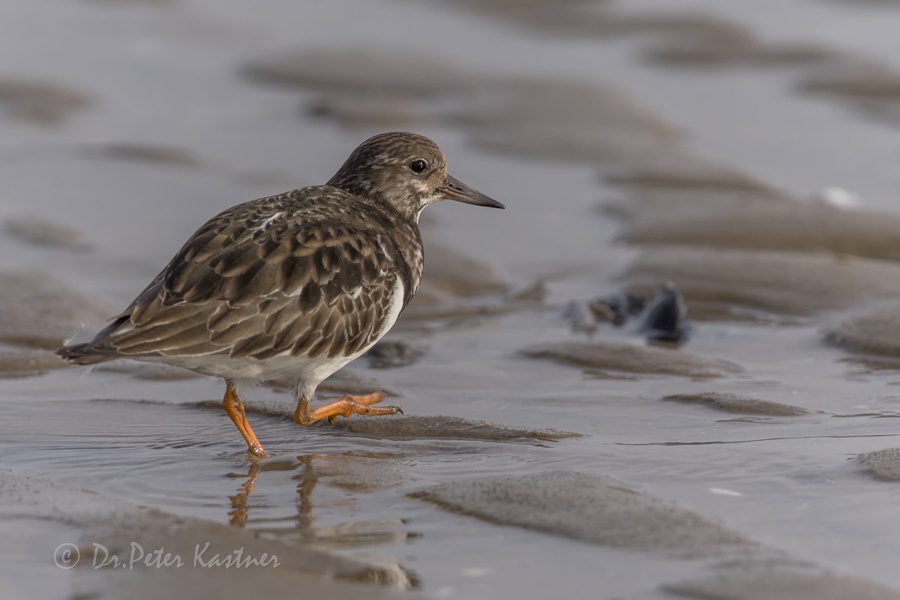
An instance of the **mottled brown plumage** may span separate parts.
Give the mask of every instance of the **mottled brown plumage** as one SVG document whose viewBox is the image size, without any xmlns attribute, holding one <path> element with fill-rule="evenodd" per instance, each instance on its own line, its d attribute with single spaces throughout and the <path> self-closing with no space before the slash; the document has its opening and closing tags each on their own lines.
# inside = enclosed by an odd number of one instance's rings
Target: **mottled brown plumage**
<svg viewBox="0 0 900 600">
<path fill-rule="evenodd" d="M 298 408 L 294 419 L 304 424 L 337 414 L 393 414 L 396 407 L 368 407 L 384 398 L 376 395 L 342 400 L 310 412 L 309 401 L 320 381 L 364 352 L 383 336 L 418 289 L 423 267 L 422 243 L 417 224 L 422 208 L 442 198 L 502 208 L 500 204 L 448 176 L 444 155 L 431 140 L 411 133 L 392 133 L 375 136 L 358 147 L 327 185 L 309 187 L 241 204 L 224 211 L 202 226 L 134 302 L 88 343 L 64 346 L 58 353 L 72 363 L 86 365 L 121 358 L 167 363 L 227 379 L 225 407 L 255 455 L 265 455 L 247 420 L 231 381 L 243 379 L 292 379 L 297 385 Z"/>
<path fill-rule="evenodd" d="M 92 358 L 109 354 L 119 357 L 228 354 L 232 358 L 248 357 L 263 359 L 281 354 L 319 356 L 352 355 L 373 342 L 389 310 L 394 279 L 402 278 L 406 292 L 404 306 L 417 288 L 422 269 L 421 241 L 416 226 L 403 219 L 393 219 L 384 210 L 338 189 L 325 186 L 301 189 L 229 209 L 202 226 L 147 289 L 92 343 Z"/>
</svg>

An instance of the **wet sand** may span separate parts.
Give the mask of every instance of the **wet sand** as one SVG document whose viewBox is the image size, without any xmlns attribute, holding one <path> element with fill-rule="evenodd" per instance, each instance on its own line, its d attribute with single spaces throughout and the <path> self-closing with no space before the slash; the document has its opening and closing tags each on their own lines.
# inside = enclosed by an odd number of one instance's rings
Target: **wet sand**
<svg viewBox="0 0 900 600">
<path fill-rule="evenodd" d="M 240 597 L 297 593 L 340 598 L 723 598 L 900 598 L 897 557 L 898 298 L 900 294 L 896 158 L 900 143 L 900 7 L 890 2 L 545 1 L 312 3 L 180 1 L 11 0 L 0 13 L 0 262 L 0 521 L 6 529 L 0 578 L 10 597 Z M 421 219 L 427 259 L 422 289 L 383 346 L 322 385 L 318 400 L 383 388 L 406 415 L 300 427 L 291 422 L 291 394 L 276 381 L 246 393 L 250 421 L 272 458 L 252 463 L 221 406 L 222 382 L 155 365 L 117 364 L 87 372 L 62 366 L 49 351 L 82 328 L 96 328 L 134 297 L 203 220 L 237 202 L 327 180 L 359 140 L 385 129 L 412 129 L 439 141 L 455 175 L 509 206 L 492 214 L 448 203 L 430 208 Z M 571 309 L 624 292 L 656 290 L 674 282 L 687 304 L 692 336 L 678 346 L 649 344 L 633 324 L 573 323 Z M 221 555 L 258 559 L 229 568 L 194 558 L 207 543 Z"/>
</svg>

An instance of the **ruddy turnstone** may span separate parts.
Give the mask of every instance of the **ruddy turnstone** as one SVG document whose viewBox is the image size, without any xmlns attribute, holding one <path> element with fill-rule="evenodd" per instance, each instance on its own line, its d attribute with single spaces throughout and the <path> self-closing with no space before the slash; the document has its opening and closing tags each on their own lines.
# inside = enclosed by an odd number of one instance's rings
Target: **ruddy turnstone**
<svg viewBox="0 0 900 600">
<path fill-rule="evenodd" d="M 88 365 L 121 358 L 169 364 L 225 379 L 224 407 L 255 457 L 268 456 L 249 423 L 235 384 L 241 381 L 291 380 L 296 386 L 297 407 L 292 418 L 302 425 L 337 416 L 397 414 L 399 407 L 375 406 L 386 397 L 381 391 L 362 396 L 348 396 L 311 410 L 310 402 L 321 381 L 368 350 L 390 329 L 418 289 L 423 267 L 423 247 L 417 222 L 423 208 L 443 198 L 480 206 L 504 208 L 502 204 L 449 176 L 443 152 L 429 139 L 412 133 L 387 133 L 373 136 L 358 147 L 326 185 L 303 188 L 237 205 L 212 218 L 191 236 L 174 257 L 137 298 L 89 342 L 64 346 L 56 352 L 72 364 Z"/>
</svg>

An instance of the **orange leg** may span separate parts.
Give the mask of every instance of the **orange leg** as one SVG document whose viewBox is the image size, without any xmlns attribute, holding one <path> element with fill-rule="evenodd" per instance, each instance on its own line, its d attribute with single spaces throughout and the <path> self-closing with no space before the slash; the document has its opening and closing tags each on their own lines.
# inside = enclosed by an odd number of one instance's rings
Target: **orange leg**
<svg viewBox="0 0 900 600">
<path fill-rule="evenodd" d="M 354 414 L 374 416 L 391 415 L 403 412 L 398 406 L 375 407 L 370 405 L 379 403 L 386 398 L 385 392 L 379 391 L 363 396 L 351 396 L 346 394 L 338 400 L 311 410 L 309 400 L 300 397 L 293 418 L 295 422 L 302 425 L 309 425 L 326 417 L 332 421 L 338 416 L 349 417 Z"/>
<path fill-rule="evenodd" d="M 244 406 L 235 389 L 231 380 L 226 379 L 226 390 L 223 402 L 224 409 L 235 425 L 248 445 L 249 452 L 255 456 L 261 458 L 267 458 L 268 456 L 252 429 L 246 417 Z"/>
</svg>

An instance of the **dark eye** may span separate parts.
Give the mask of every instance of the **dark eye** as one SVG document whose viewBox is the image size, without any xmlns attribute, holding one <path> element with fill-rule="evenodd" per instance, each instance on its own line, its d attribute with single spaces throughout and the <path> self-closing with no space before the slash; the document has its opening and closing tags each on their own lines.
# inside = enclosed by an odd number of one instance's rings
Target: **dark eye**
<svg viewBox="0 0 900 600">
<path fill-rule="evenodd" d="M 427 169 L 428 165 L 426 161 L 422 159 L 418 159 L 413 161 L 409 164 L 409 168 L 416 173 L 422 173 Z"/>
</svg>

